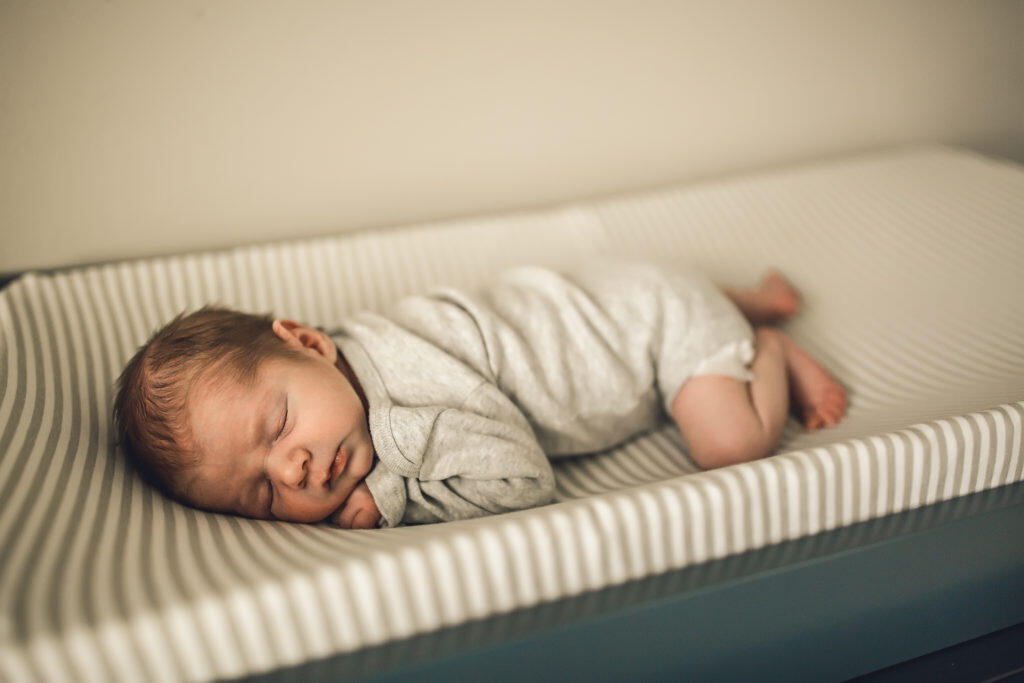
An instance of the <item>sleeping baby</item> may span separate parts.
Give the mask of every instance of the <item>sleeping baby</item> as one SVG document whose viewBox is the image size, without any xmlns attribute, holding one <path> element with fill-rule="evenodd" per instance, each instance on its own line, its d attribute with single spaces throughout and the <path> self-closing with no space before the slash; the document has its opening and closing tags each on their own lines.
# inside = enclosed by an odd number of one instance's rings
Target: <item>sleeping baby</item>
<svg viewBox="0 0 1024 683">
<path fill-rule="evenodd" d="M 797 312 L 799 295 L 778 272 L 771 272 L 753 289 L 718 289 L 702 276 L 663 264 L 602 261 L 559 270 L 530 266 L 506 269 L 488 286 L 471 292 L 445 286 L 400 300 L 384 313 L 360 312 L 329 333 L 294 321 L 209 307 L 173 319 L 136 352 L 120 376 L 114 410 L 120 443 L 142 475 L 175 499 L 198 508 L 260 519 L 332 523 L 345 528 L 370 528 L 456 520 L 547 504 L 553 499 L 554 479 L 550 460 L 607 450 L 671 419 L 679 426 L 693 461 L 705 470 L 771 455 L 779 442 L 790 407 L 810 430 L 835 424 L 846 411 L 846 393 L 819 363 L 773 325 Z"/>
</svg>

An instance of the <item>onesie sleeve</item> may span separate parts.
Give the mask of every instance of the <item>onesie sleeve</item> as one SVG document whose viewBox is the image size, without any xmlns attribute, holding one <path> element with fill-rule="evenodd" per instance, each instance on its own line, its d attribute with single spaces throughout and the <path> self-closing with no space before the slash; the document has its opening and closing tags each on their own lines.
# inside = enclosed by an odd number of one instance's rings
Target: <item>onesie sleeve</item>
<svg viewBox="0 0 1024 683">
<path fill-rule="evenodd" d="M 450 521 L 527 508 L 551 502 L 554 491 L 554 476 L 549 462 L 524 416 L 493 384 L 484 382 L 457 408 L 437 408 L 430 412 L 430 420 L 424 420 L 424 409 L 398 408 L 392 411 L 391 426 L 401 457 L 399 462 L 389 464 L 385 455 L 366 481 L 380 509 L 385 526 Z"/>
</svg>

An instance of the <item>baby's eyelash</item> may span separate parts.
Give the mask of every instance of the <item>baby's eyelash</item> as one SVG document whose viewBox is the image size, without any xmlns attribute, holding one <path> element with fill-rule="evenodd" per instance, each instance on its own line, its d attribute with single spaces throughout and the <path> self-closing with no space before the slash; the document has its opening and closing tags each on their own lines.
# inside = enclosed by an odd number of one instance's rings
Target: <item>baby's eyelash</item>
<svg viewBox="0 0 1024 683">
<path fill-rule="evenodd" d="M 280 438 L 284 430 L 287 423 L 288 411 L 288 403 L 286 398 L 284 416 L 275 438 Z"/>
<path fill-rule="evenodd" d="M 268 516 L 272 516 L 272 510 L 274 498 L 274 490 L 273 483 L 269 477 L 266 479 L 268 491 L 268 501 L 267 508 Z"/>
</svg>

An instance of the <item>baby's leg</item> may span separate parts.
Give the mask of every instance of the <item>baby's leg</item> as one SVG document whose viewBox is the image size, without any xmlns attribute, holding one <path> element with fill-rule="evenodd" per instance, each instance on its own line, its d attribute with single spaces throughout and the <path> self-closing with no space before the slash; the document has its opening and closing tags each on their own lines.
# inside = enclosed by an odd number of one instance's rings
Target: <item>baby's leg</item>
<svg viewBox="0 0 1024 683">
<path fill-rule="evenodd" d="M 846 410 L 846 393 L 822 366 L 780 330 L 761 326 L 756 331 L 756 354 L 750 368 L 755 378 L 748 383 L 731 377 L 710 375 L 691 378 L 680 389 L 673 401 L 671 413 L 689 446 L 691 456 L 697 464 L 706 469 L 753 460 L 771 454 L 777 446 L 782 434 L 792 393 L 793 404 L 809 430 L 837 423 Z"/>
<path fill-rule="evenodd" d="M 723 288 L 722 291 L 729 297 L 753 326 L 777 323 L 797 313 L 800 306 L 800 297 L 795 288 L 776 270 L 770 270 L 765 275 L 760 285 L 754 288 L 744 289 Z"/>
<path fill-rule="evenodd" d="M 773 328 L 761 327 L 756 330 L 756 354 L 750 366 L 754 379 L 749 382 L 723 375 L 705 375 L 691 378 L 684 383 L 671 404 L 671 413 L 688 444 L 691 458 L 702 468 L 709 469 L 761 458 L 773 452 L 781 437 L 788 412 L 789 394 L 783 333 Z"/>
<path fill-rule="evenodd" d="M 793 406 L 809 432 L 822 427 L 835 425 L 845 413 L 847 405 L 847 398 L 845 390 L 828 372 L 825 368 L 787 336 L 783 334 L 782 339 L 787 362 L 787 375 L 789 379 Z"/>
</svg>

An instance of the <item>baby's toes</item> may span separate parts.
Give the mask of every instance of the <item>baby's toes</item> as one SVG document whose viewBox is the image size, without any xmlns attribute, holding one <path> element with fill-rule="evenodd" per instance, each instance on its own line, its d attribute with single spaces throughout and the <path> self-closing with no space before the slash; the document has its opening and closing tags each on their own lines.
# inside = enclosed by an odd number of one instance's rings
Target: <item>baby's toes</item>
<svg viewBox="0 0 1024 683">
<path fill-rule="evenodd" d="M 820 410 L 815 407 L 805 410 L 805 428 L 809 431 L 814 431 L 820 428 L 824 425 L 824 420 Z"/>
<path fill-rule="evenodd" d="M 827 415 L 831 424 L 835 424 L 845 415 L 846 409 L 846 401 L 844 395 L 840 394 L 833 397 L 823 408 Z"/>
<path fill-rule="evenodd" d="M 829 387 L 823 394 L 821 404 L 833 407 L 845 407 L 846 401 L 845 391 L 837 385 Z"/>
<path fill-rule="evenodd" d="M 836 403 L 835 404 L 840 416 L 844 415 L 847 409 L 848 405 L 848 401 L 846 392 L 839 387 Z"/>
<path fill-rule="evenodd" d="M 771 268 L 765 275 L 762 281 L 762 288 L 773 297 L 777 312 L 784 317 L 789 317 L 799 312 L 800 306 L 800 295 L 784 276 L 777 270 Z"/>
<path fill-rule="evenodd" d="M 845 408 L 848 400 L 846 391 L 840 386 L 836 385 L 835 389 L 835 393 L 837 398 L 838 404 Z"/>
<path fill-rule="evenodd" d="M 831 426 L 838 421 L 838 415 L 834 405 L 826 401 L 822 400 L 817 403 L 807 411 L 805 421 L 808 429 L 811 430 L 827 426 Z"/>
</svg>

